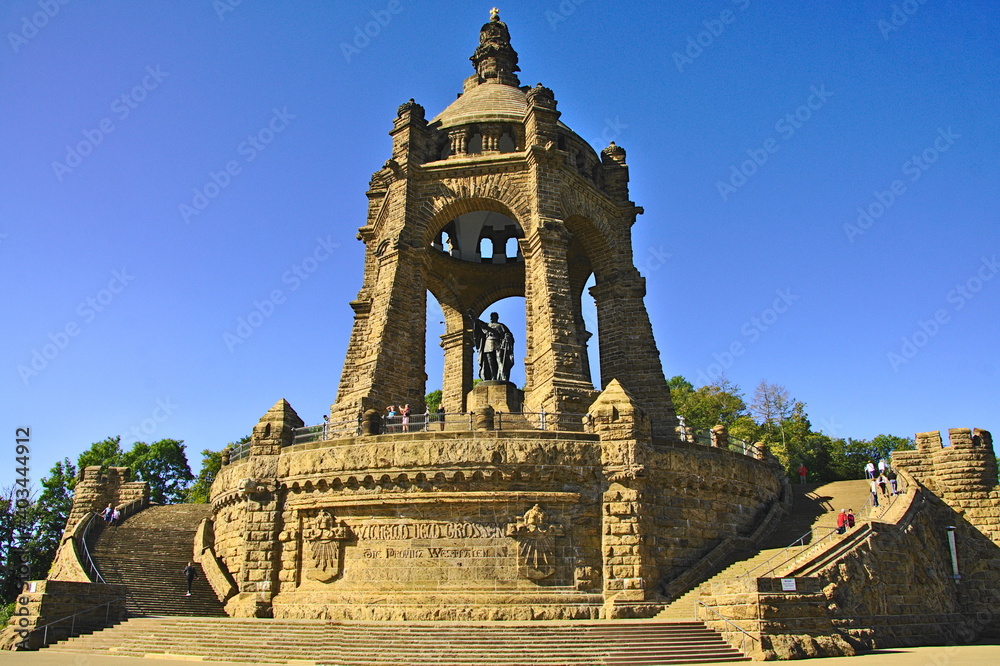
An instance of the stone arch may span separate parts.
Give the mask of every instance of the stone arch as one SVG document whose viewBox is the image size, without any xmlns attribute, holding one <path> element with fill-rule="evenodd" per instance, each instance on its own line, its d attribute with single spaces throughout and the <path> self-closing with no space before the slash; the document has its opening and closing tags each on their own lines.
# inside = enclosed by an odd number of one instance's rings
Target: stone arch
<svg viewBox="0 0 1000 666">
<path fill-rule="evenodd" d="M 496 196 L 481 195 L 465 196 L 459 195 L 442 182 L 439 186 L 448 194 L 432 199 L 433 211 L 427 218 L 420 244 L 425 247 L 430 246 L 441 229 L 451 221 L 463 214 L 484 211 L 494 212 L 506 216 L 515 222 L 522 233 L 526 231 L 527 207 L 521 196 L 512 196 L 506 192 L 496 192 Z M 523 208 L 519 213 L 518 208 Z"/>
</svg>

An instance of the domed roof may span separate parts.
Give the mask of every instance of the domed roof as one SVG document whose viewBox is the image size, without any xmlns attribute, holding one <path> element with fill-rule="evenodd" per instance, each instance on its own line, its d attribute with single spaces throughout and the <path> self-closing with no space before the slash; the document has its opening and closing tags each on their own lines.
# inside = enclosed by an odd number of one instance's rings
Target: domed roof
<svg viewBox="0 0 1000 666">
<path fill-rule="evenodd" d="M 479 122 L 498 121 L 523 121 L 527 108 L 526 94 L 520 88 L 500 83 L 487 82 L 478 85 L 464 93 L 434 118 L 431 123 L 440 122 L 440 127 L 450 127 Z"/>
</svg>

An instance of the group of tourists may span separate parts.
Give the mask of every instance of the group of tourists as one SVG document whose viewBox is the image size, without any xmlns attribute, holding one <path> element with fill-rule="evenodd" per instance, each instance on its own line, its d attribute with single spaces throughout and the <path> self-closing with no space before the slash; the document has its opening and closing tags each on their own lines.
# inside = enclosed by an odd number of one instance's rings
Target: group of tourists
<svg viewBox="0 0 1000 666">
<path fill-rule="evenodd" d="M 391 433 L 408 432 L 415 431 L 429 431 L 432 423 L 437 421 L 440 430 L 444 430 L 445 416 L 444 406 L 439 406 L 432 415 L 428 406 L 425 410 L 422 420 L 417 417 L 417 421 L 411 424 L 412 411 L 409 404 L 404 404 L 398 407 L 393 405 L 387 406 L 383 422 L 382 432 L 386 434 Z"/>
<path fill-rule="evenodd" d="M 114 507 L 109 503 L 105 509 L 101 512 L 101 516 L 108 526 L 117 526 L 118 522 L 120 519 L 120 513 L 118 508 Z"/>
<path fill-rule="evenodd" d="M 869 482 L 872 506 L 879 507 L 879 495 L 886 499 L 891 494 L 898 495 L 897 475 L 891 467 L 884 459 L 880 459 L 877 466 L 873 461 L 869 461 L 865 467 L 866 476 Z"/>
<path fill-rule="evenodd" d="M 855 527 L 856 520 L 853 509 L 842 509 L 837 519 L 837 532 L 840 534 L 844 534 L 846 530 Z"/>
</svg>

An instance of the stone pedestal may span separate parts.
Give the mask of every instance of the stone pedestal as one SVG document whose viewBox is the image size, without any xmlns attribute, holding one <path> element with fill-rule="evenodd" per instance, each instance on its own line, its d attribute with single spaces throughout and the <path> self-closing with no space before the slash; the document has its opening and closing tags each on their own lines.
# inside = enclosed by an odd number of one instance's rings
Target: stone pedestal
<svg viewBox="0 0 1000 666">
<path fill-rule="evenodd" d="M 487 407 L 492 407 L 494 411 L 507 414 L 512 413 L 520 413 L 523 409 L 523 392 L 510 382 L 494 381 L 482 381 L 475 386 L 468 396 L 468 411 L 479 413 Z"/>
</svg>

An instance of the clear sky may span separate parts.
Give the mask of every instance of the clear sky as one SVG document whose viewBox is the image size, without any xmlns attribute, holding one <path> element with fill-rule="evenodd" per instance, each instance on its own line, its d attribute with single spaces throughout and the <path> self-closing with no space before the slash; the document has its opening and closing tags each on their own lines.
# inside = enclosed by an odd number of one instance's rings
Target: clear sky
<svg viewBox="0 0 1000 666">
<path fill-rule="evenodd" d="M 196 0 L 177 2 L 9 0 L 0 6 L 0 277 L 3 287 L 2 431 L 8 446 L 0 486 L 13 482 L 15 428 L 30 426 L 34 483 L 57 461 L 109 436 L 183 439 L 196 471 L 201 451 L 240 438 L 279 398 L 287 398 L 307 423 L 316 423 L 334 400 L 362 273 L 363 246 L 354 235 L 365 220 L 368 178 L 390 155 L 389 131 L 398 105 L 413 96 L 432 118 L 459 93 L 490 5 L 465 2 Z M 521 83 L 553 88 L 565 123 L 601 150 L 612 139 L 628 150 L 633 200 L 646 209 L 633 229 L 636 264 L 647 279 L 647 303 L 667 377 L 680 373 L 700 386 L 722 371 L 748 393 L 763 378 L 806 402 L 815 427 L 833 436 L 866 437 L 957 427 L 999 430 L 1000 221 L 998 4 L 984 0 L 862 0 L 855 2 L 704 0 L 666 3 L 554 0 L 499 6 L 520 57 Z M 440 387 L 439 320 L 430 312 L 429 390 Z M 518 335 L 514 304 L 503 313 Z"/>
</svg>

